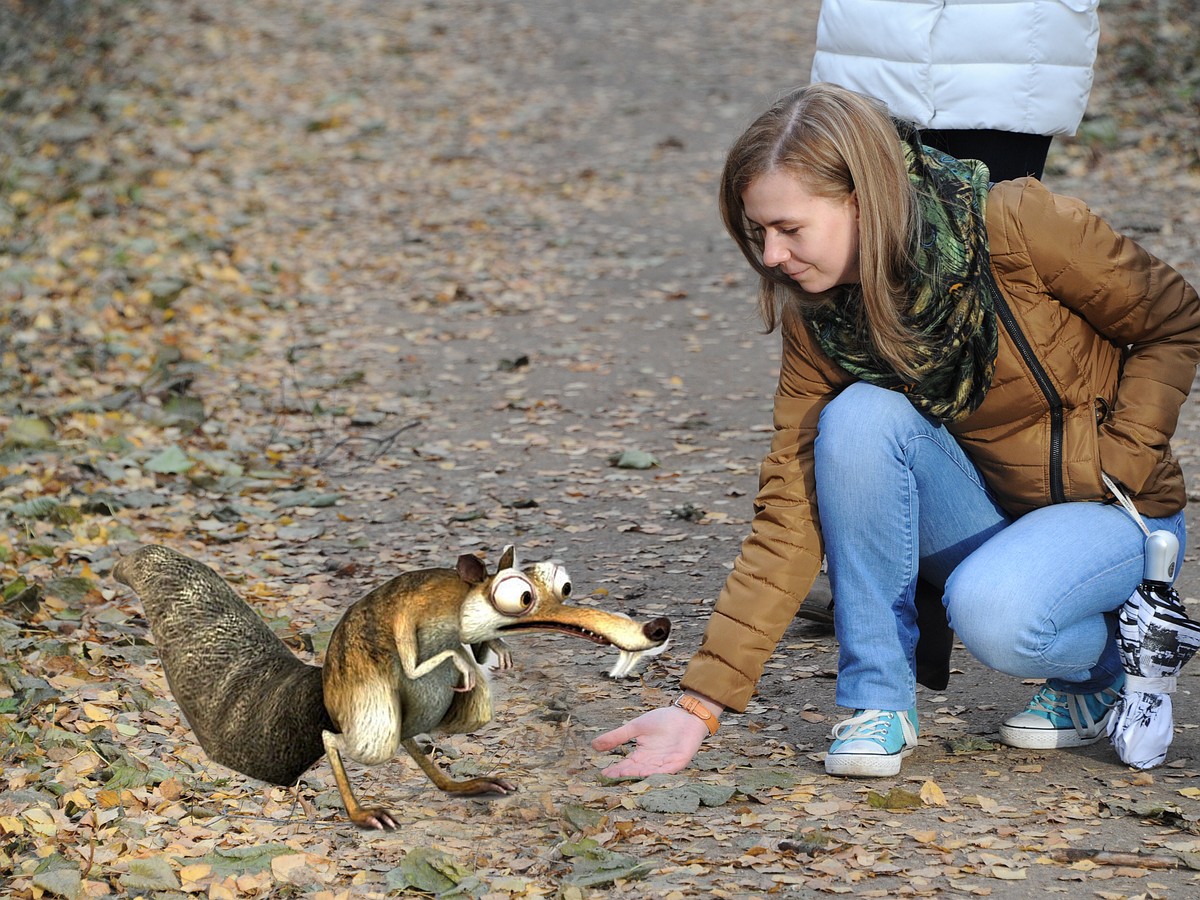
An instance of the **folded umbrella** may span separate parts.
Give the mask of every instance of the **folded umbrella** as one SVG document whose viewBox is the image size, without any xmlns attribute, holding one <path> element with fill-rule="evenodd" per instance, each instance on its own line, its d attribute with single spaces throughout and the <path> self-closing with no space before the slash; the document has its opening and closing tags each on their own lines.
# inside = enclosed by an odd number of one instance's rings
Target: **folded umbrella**
<svg viewBox="0 0 1200 900">
<path fill-rule="evenodd" d="M 1179 595 L 1171 586 L 1178 554 L 1178 540 L 1168 531 L 1155 531 L 1147 537 L 1144 579 L 1119 611 L 1117 639 L 1127 679 L 1108 724 L 1108 734 L 1120 759 L 1134 768 L 1147 769 L 1162 764 L 1173 736 L 1173 709 L 1171 695 L 1175 690 L 1178 673 L 1200 648 L 1200 624 L 1189 619 Z"/>
</svg>

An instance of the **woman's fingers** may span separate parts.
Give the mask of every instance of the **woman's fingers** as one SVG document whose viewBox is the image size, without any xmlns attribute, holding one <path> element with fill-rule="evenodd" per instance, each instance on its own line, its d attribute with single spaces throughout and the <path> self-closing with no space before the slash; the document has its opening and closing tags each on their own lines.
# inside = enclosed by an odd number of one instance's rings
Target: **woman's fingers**
<svg viewBox="0 0 1200 900">
<path fill-rule="evenodd" d="M 709 732 L 702 721 L 675 706 L 650 711 L 619 727 L 596 737 L 592 742 L 592 748 L 603 753 L 631 740 L 636 740 L 636 747 L 626 758 L 608 766 L 601 773 L 607 777 L 642 777 L 653 774 L 672 774 L 686 767 Z"/>
</svg>

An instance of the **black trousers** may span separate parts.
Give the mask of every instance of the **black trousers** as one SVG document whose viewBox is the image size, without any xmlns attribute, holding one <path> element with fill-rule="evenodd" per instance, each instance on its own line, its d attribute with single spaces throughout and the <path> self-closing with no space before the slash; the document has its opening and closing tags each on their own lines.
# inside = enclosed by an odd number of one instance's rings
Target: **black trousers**
<svg viewBox="0 0 1200 900">
<path fill-rule="evenodd" d="M 921 131 L 922 142 L 959 159 L 978 159 L 988 167 L 992 181 L 997 182 L 1029 175 L 1041 179 L 1052 138 L 1048 136 L 986 129 L 930 129 Z"/>
</svg>

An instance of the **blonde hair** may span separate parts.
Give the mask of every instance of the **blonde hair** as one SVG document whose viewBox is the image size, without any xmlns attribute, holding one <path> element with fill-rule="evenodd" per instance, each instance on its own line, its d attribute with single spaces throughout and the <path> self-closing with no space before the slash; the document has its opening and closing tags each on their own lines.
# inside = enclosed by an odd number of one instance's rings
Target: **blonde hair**
<svg viewBox="0 0 1200 900">
<path fill-rule="evenodd" d="M 841 200 L 855 193 L 859 210 L 860 316 L 865 316 L 867 329 L 879 355 L 904 377 L 913 375 L 913 334 L 902 319 L 907 287 L 913 270 L 912 247 L 920 223 L 897 128 L 883 103 L 834 85 L 819 83 L 792 90 L 756 119 L 736 141 L 727 155 L 720 186 L 720 210 L 726 229 L 760 277 L 759 311 L 768 332 L 778 327 L 782 306 L 789 301 L 797 303 L 801 311 L 829 302 L 846 292 L 836 289 L 819 294 L 808 293 L 780 272 L 763 264 L 761 234 L 745 216 L 743 193 L 756 178 L 779 171 L 793 175 L 817 196 Z"/>
</svg>

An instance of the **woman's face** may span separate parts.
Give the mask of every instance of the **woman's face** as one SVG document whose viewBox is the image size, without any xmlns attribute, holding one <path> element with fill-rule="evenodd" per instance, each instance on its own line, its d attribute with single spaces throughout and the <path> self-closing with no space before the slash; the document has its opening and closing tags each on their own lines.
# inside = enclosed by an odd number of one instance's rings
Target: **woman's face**
<svg viewBox="0 0 1200 900">
<path fill-rule="evenodd" d="M 762 261 L 769 268 L 776 268 L 809 293 L 819 293 L 839 285 L 859 283 L 859 220 L 857 198 L 853 193 L 844 198 L 834 199 L 814 195 L 800 178 L 781 170 L 773 170 L 753 180 L 742 194 L 744 210 L 763 246 Z"/>
</svg>

